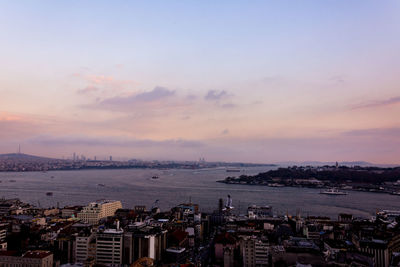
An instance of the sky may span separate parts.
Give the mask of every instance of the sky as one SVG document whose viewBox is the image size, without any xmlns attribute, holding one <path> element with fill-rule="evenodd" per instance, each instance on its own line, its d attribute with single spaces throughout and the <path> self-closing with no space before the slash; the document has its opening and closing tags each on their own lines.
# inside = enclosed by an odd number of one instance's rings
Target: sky
<svg viewBox="0 0 400 267">
<path fill-rule="evenodd" d="M 62 158 L 72 157 L 73 153 L 91 158 L 110 157 L 123 159 L 196 160 L 203 157 L 208 161 L 233 161 L 266 163 L 288 161 L 367 161 L 377 163 L 400 164 L 400 4 L 398 0 L 387 1 L 350 0 L 211 1 L 12 1 L 0 1 L 0 153 L 15 153 L 20 145 L 23 153 Z"/>
</svg>

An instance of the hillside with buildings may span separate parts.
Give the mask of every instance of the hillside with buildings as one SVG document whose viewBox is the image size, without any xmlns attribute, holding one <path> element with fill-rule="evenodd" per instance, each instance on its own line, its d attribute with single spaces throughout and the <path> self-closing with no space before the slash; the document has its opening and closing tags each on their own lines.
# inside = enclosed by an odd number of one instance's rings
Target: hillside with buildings
<svg viewBox="0 0 400 267">
<path fill-rule="evenodd" d="M 74 155 L 71 159 L 57 159 L 30 155 L 19 153 L 14 153 L 12 154 L 0 154 L 0 171 L 16 172 L 31 171 L 73 170 L 96 169 L 118 169 L 141 168 L 179 169 L 191 169 L 212 168 L 223 167 L 242 168 L 249 167 L 272 166 L 276 166 L 273 164 L 259 164 L 235 162 L 207 162 L 203 158 L 198 161 L 180 161 L 166 160 L 162 161 L 156 160 L 139 160 L 135 159 L 123 161 L 112 160 L 112 155 L 106 160 L 100 160 L 95 157 L 91 159 L 84 156 L 78 156 Z"/>
</svg>

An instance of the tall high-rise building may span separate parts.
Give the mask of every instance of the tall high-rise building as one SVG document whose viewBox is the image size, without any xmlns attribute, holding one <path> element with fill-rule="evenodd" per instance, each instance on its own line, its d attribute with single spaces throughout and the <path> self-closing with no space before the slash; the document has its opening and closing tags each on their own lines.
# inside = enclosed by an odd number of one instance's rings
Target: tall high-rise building
<svg viewBox="0 0 400 267">
<path fill-rule="evenodd" d="M 118 227 L 115 229 L 111 229 L 101 230 L 97 232 L 96 239 L 96 263 L 100 264 L 113 265 L 118 265 L 122 264 L 123 240 L 123 235 L 124 231 Z"/>
<path fill-rule="evenodd" d="M 166 235 L 167 231 L 157 227 L 148 226 L 144 225 L 137 225 L 132 227 L 128 227 L 124 234 L 124 257 L 123 264 L 131 264 L 137 260 L 144 257 L 150 258 L 156 261 L 161 261 L 162 253 L 166 250 L 167 240 L 166 242 L 167 236 Z"/>
<path fill-rule="evenodd" d="M 241 240 L 241 251 L 243 258 L 243 266 L 248 267 L 255 267 L 255 266 L 259 267 L 268 266 L 268 261 L 269 253 L 268 249 L 269 245 L 268 242 L 256 237 L 246 237 Z"/>
<path fill-rule="evenodd" d="M 95 242 L 96 237 L 95 233 L 93 233 L 89 231 L 83 231 L 76 236 L 75 247 L 74 246 L 75 252 L 74 250 L 75 257 L 75 261 L 81 263 L 85 262 L 88 258 L 94 257 L 96 257 L 89 252 L 91 252 L 90 247 L 91 243 Z"/>
</svg>

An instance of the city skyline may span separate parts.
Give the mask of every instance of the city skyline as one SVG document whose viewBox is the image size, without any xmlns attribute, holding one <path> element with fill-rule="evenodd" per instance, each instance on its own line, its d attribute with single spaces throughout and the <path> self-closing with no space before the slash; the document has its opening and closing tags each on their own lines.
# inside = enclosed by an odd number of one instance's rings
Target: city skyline
<svg viewBox="0 0 400 267">
<path fill-rule="evenodd" d="M 149 159 L 196 160 L 203 157 L 211 161 L 236 161 L 262 163 L 286 161 L 366 161 L 376 163 L 398 164 L 400 153 L 400 103 L 399 84 L 400 56 L 399 1 L 376 2 L 372 1 L 329 2 L 256 1 L 251 4 L 239 1 L 203 2 L 157 1 L 151 3 L 137 2 L 40 2 L 21 1 L 0 3 L 1 58 L 0 71 L 0 153 L 16 152 L 20 143 L 23 153 L 60 158 L 75 153 L 87 155 L 112 155 L 116 157 Z"/>
</svg>

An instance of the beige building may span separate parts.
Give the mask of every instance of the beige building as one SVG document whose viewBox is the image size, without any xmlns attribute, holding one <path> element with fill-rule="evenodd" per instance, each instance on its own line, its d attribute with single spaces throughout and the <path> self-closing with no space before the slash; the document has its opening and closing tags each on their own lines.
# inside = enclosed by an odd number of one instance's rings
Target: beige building
<svg viewBox="0 0 400 267">
<path fill-rule="evenodd" d="M 93 224 L 93 225 L 98 224 L 100 219 L 111 216 L 114 216 L 116 210 L 121 209 L 122 205 L 120 201 L 108 200 L 102 200 L 104 201 L 94 202 L 90 203 L 89 205 L 84 207 L 81 212 L 79 212 L 77 216 L 78 218 L 86 223 Z"/>
<path fill-rule="evenodd" d="M 49 251 L 35 250 L 33 251 L 29 251 L 21 256 L 15 256 L 11 251 L 6 251 L 0 252 L 0 266 L 3 267 L 17 267 L 15 266 L 22 267 L 53 267 L 53 254 Z"/>
</svg>

